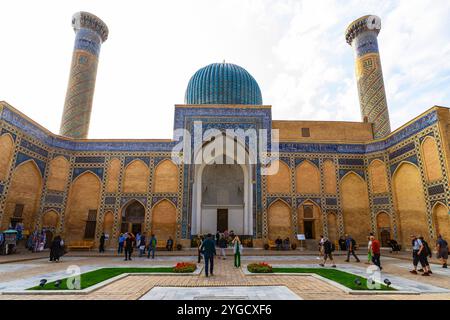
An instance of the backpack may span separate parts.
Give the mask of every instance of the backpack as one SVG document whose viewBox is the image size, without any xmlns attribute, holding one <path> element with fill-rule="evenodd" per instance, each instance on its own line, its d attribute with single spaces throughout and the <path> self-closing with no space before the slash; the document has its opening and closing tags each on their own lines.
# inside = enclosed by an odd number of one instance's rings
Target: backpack
<svg viewBox="0 0 450 320">
<path fill-rule="evenodd" d="M 352 244 L 352 248 L 355 248 L 356 244 L 356 242 L 352 237 L 351 242 Z"/>
</svg>

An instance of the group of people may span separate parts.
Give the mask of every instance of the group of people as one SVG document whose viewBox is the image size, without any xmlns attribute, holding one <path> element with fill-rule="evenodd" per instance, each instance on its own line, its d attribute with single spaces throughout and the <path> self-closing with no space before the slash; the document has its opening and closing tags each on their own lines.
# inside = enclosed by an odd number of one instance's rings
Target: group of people
<svg viewBox="0 0 450 320">
<path fill-rule="evenodd" d="M 129 231 L 125 233 L 121 233 L 118 239 L 118 254 L 125 253 L 125 261 L 132 260 L 131 256 L 135 247 L 139 252 L 139 257 L 143 256 L 147 253 L 147 258 L 150 259 L 150 255 L 154 260 L 158 241 L 155 234 L 151 234 L 151 235 L 147 243 L 146 235 L 138 233 L 135 235 Z M 166 242 L 166 247 L 167 251 L 173 251 L 174 244 L 174 240 L 170 236 Z M 104 238 L 102 246 L 102 237 L 104 237 L 104 233 L 100 239 L 100 246 L 99 251 L 104 253 Z"/>
<path fill-rule="evenodd" d="M 226 260 L 226 253 L 225 249 L 229 247 L 230 244 L 233 249 L 234 261 L 234 266 L 238 269 L 241 265 L 241 261 L 240 257 L 243 250 L 243 246 L 239 237 L 232 232 L 228 233 L 223 233 L 217 232 L 215 241 L 213 238 L 213 235 L 209 233 L 205 236 L 200 236 L 196 238 L 197 243 L 198 255 L 198 263 L 201 263 L 202 257 L 205 262 L 205 275 L 206 277 L 214 275 L 214 257 L 217 255 L 216 248 L 217 247 L 221 249 L 221 254 L 219 257 Z M 230 241 L 231 235 L 233 237 Z"/>
<path fill-rule="evenodd" d="M 289 237 L 288 237 L 283 240 L 279 235 L 275 241 L 276 249 L 277 250 L 290 250 L 291 248 L 290 240 Z"/>
<path fill-rule="evenodd" d="M 413 269 L 409 272 L 413 274 L 418 274 L 418 272 L 422 272 L 422 276 L 429 276 L 433 273 L 429 263 L 428 258 L 432 258 L 432 251 L 429 245 L 422 236 L 411 235 L 411 243 L 413 251 Z M 439 234 L 437 238 L 436 244 L 437 258 L 441 260 L 442 268 L 447 268 L 447 262 L 448 258 L 449 250 L 448 242 Z M 419 262 L 421 266 L 421 269 L 417 269 Z"/>
</svg>

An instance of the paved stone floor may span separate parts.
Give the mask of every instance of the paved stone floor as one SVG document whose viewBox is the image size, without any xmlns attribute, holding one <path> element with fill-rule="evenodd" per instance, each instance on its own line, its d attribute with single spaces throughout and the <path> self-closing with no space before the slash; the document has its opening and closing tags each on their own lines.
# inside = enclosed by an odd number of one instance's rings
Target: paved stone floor
<svg viewBox="0 0 450 320">
<path fill-rule="evenodd" d="M 302 299 L 371 299 L 428 299 L 432 300 L 439 299 L 450 300 L 450 293 L 444 291 L 450 290 L 450 276 L 446 270 L 438 270 L 437 266 L 433 266 L 436 272 L 432 277 L 423 277 L 419 275 L 413 275 L 408 272 L 408 261 L 391 257 L 382 259 L 383 265 L 383 277 L 421 286 L 425 288 L 436 287 L 442 289 L 428 292 L 435 292 L 417 295 L 350 295 L 336 287 L 321 280 L 310 276 L 280 275 L 268 275 L 246 276 L 242 270 L 234 268 L 231 255 L 227 260 L 216 259 L 215 276 L 207 278 L 203 275 L 182 276 L 170 275 L 134 275 L 123 278 L 88 294 L 40 295 L 36 294 L 16 295 L 5 294 L 0 295 L 0 299 L 112 299 L 117 300 L 134 299 L 140 299 L 154 288 L 164 291 L 164 288 L 185 288 L 256 287 L 273 287 L 271 291 L 265 290 L 275 298 L 277 287 L 286 288 Z M 178 261 L 192 261 L 196 258 L 189 256 L 160 256 L 154 260 L 149 260 L 145 258 L 135 258 L 131 261 L 125 262 L 119 256 L 104 257 L 90 256 L 76 257 L 72 254 L 59 263 L 51 263 L 42 258 L 33 260 L 27 260 L 0 264 L 0 291 L 5 291 L 37 284 L 39 279 L 46 277 L 50 280 L 60 278 L 68 266 L 77 265 L 84 271 L 107 266 L 172 266 Z M 243 265 L 257 261 L 268 261 L 276 265 L 306 265 L 317 266 L 318 261 L 317 256 L 311 255 L 307 256 L 290 254 L 271 256 L 242 256 Z M 341 269 L 353 272 L 363 272 L 368 265 L 362 263 L 344 263 L 344 256 L 337 256 L 336 261 Z M 238 296 L 245 296 L 239 292 Z"/>
</svg>

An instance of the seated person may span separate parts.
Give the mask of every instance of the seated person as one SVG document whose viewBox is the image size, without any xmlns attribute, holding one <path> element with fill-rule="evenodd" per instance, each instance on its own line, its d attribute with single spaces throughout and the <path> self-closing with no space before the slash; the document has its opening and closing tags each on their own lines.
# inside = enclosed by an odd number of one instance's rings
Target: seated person
<svg viewBox="0 0 450 320">
<path fill-rule="evenodd" d="M 388 241 L 388 245 L 391 247 L 391 252 L 399 252 L 400 250 L 400 246 L 399 246 L 397 241 L 393 239 L 391 239 Z"/>
<path fill-rule="evenodd" d="M 283 240 L 283 249 L 285 250 L 289 250 L 290 248 L 290 240 L 288 236 L 287 238 Z"/>
<path fill-rule="evenodd" d="M 168 239 L 166 244 L 166 248 L 168 251 L 172 251 L 173 249 L 173 241 L 171 237 L 169 235 L 169 239 Z"/>
<path fill-rule="evenodd" d="M 282 248 L 283 241 L 282 240 L 280 236 L 277 236 L 279 237 L 275 240 L 276 248 L 277 250 L 281 250 Z"/>
</svg>

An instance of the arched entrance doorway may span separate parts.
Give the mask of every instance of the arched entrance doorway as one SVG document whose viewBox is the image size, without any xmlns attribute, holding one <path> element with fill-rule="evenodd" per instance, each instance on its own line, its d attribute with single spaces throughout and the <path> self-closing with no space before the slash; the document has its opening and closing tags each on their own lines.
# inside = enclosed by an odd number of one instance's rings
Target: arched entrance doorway
<svg viewBox="0 0 450 320">
<path fill-rule="evenodd" d="M 380 212 L 377 216 L 376 220 L 377 222 L 377 228 L 379 235 L 378 235 L 380 240 L 383 247 L 389 247 L 388 242 L 391 238 L 391 229 L 390 218 L 388 214 L 384 212 Z"/>
<path fill-rule="evenodd" d="M 136 200 L 132 200 L 129 204 L 125 206 L 123 210 L 122 215 L 121 233 L 131 232 L 134 234 L 143 232 L 143 226 L 145 218 L 145 209 L 144 205 L 140 202 Z"/>
</svg>

